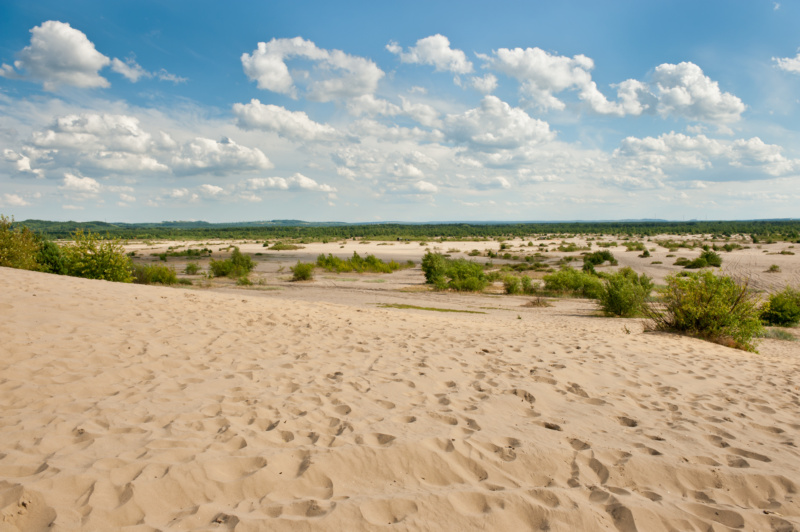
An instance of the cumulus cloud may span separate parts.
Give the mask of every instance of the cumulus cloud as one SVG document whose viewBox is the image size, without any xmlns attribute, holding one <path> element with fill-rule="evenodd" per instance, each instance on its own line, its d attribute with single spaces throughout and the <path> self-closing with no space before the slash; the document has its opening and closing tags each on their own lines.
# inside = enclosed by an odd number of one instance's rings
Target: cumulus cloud
<svg viewBox="0 0 800 532">
<path fill-rule="evenodd" d="M 630 168 L 644 169 L 662 176 L 666 171 L 678 169 L 707 170 L 715 166 L 735 168 L 745 168 L 752 172 L 758 172 L 773 177 L 785 175 L 800 170 L 800 160 L 786 158 L 783 154 L 780 146 L 767 144 L 757 137 L 732 141 L 715 139 L 702 135 L 691 136 L 673 132 L 657 137 L 648 137 L 642 138 L 628 137 L 623 140 L 613 154 L 614 158 L 624 163 Z M 732 175 L 729 179 L 740 179 Z"/>
<path fill-rule="evenodd" d="M 484 94 L 490 94 L 496 89 L 498 85 L 498 81 L 497 77 L 491 74 L 486 74 L 481 77 L 473 77 L 471 80 L 471 84 L 473 88 L 480 92 Z"/>
<path fill-rule="evenodd" d="M 349 113 L 355 116 L 367 115 L 372 116 L 378 115 L 393 116 L 399 114 L 401 111 L 400 107 L 385 100 L 376 98 L 371 94 L 366 94 L 347 100 L 347 107 Z"/>
<path fill-rule="evenodd" d="M 206 138 L 198 137 L 183 146 L 180 153 L 172 157 L 172 168 L 175 173 L 181 175 L 192 175 L 210 173 L 217 175 L 224 175 L 230 172 L 238 172 L 259 170 L 271 168 L 272 164 L 263 152 L 257 148 L 251 148 L 240 145 L 230 139 L 226 138 L 216 141 Z"/>
<path fill-rule="evenodd" d="M 16 152 L 10 149 L 4 149 L 3 153 L 5 161 L 12 163 L 16 171 L 20 174 L 27 175 L 31 175 L 37 178 L 41 178 L 44 177 L 44 172 L 40 169 L 32 167 L 30 157 L 21 153 Z"/>
<path fill-rule="evenodd" d="M 29 46 L 20 51 L 13 67 L 4 64 L 0 72 L 3 77 L 25 79 L 42 83 L 45 90 L 54 91 L 61 86 L 72 86 L 84 88 L 104 88 L 109 86 L 108 81 L 97 72 L 110 63 L 110 59 L 96 50 L 94 45 L 82 31 L 73 28 L 67 23 L 52 20 L 30 29 L 32 36 Z"/>
<path fill-rule="evenodd" d="M 31 204 L 18 194 L 4 193 L 0 198 L 0 205 L 12 207 L 17 207 L 28 206 Z"/>
<path fill-rule="evenodd" d="M 473 71 L 473 66 L 463 51 L 451 49 L 449 39 L 441 34 L 437 34 L 419 40 L 406 53 L 396 42 L 391 42 L 385 47 L 388 51 L 398 56 L 402 63 L 425 64 L 434 66 L 436 71 L 447 71 L 459 74 L 467 74 Z"/>
<path fill-rule="evenodd" d="M 233 112 L 237 119 L 237 125 L 244 129 L 257 129 L 274 132 L 281 136 L 296 140 L 334 140 L 340 136 L 334 128 L 328 125 L 318 123 L 310 119 L 306 113 L 301 111 L 293 112 L 279 106 L 269 104 L 264 106 L 258 99 L 253 99 L 247 104 L 234 103 Z"/>
<path fill-rule="evenodd" d="M 662 115 L 673 114 L 693 120 L 728 123 L 739 120 L 745 109 L 744 103 L 732 93 L 723 93 L 720 89 L 718 83 L 705 76 L 701 68 L 690 62 L 683 62 L 678 64 L 662 64 L 655 68 L 653 80 L 657 87 L 658 109 Z"/>
<path fill-rule="evenodd" d="M 427 194 L 434 193 L 438 192 L 438 187 L 431 183 L 426 181 L 420 180 L 413 184 L 412 187 L 414 190 L 420 193 Z"/>
<path fill-rule="evenodd" d="M 796 73 L 800 74 L 800 52 L 793 58 L 781 58 L 773 57 L 772 61 L 776 63 L 776 67 L 787 72 Z"/>
<path fill-rule="evenodd" d="M 483 99 L 479 108 L 469 110 L 462 114 L 448 115 L 445 119 L 445 133 L 448 138 L 458 143 L 468 144 L 473 148 L 479 150 L 514 149 L 527 144 L 545 142 L 555 137 L 546 122 L 532 118 L 522 109 L 512 107 L 495 96 L 489 95 Z"/>
<path fill-rule="evenodd" d="M 491 68 L 520 81 L 523 93 L 529 97 L 537 107 L 546 110 L 550 109 L 563 110 L 567 105 L 554 95 L 569 89 L 579 90 L 579 98 L 588 102 L 596 112 L 621 114 L 619 107 L 611 103 L 601 94 L 592 80 L 590 71 L 594 68 L 593 60 L 582 54 L 570 57 L 551 54 L 537 47 L 524 49 L 520 48 L 509 49 L 502 48 L 495 51 L 492 57 L 484 56 Z"/>
<path fill-rule="evenodd" d="M 251 178 L 243 181 L 241 184 L 247 190 L 254 191 L 271 189 L 276 190 L 283 190 L 298 189 L 310 191 L 318 191 L 330 193 L 336 192 L 335 188 L 326 184 L 320 184 L 315 180 L 296 172 L 292 177 L 288 178 L 278 177 L 256 178 Z"/>
<path fill-rule="evenodd" d="M 78 193 L 80 196 L 89 197 L 98 195 L 102 188 L 101 184 L 96 180 L 89 177 L 80 177 L 70 173 L 65 173 L 60 189 L 65 191 Z"/>
<path fill-rule="evenodd" d="M 287 95 L 293 98 L 298 98 L 297 80 L 292 75 L 286 61 L 295 58 L 302 58 L 316 63 L 317 68 L 309 73 L 309 79 L 304 96 L 308 99 L 323 102 L 356 97 L 366 94 L 373 94 L 384 73 L 375 63 L 365 58 L 349 55 L 339 50 L 327 50 L 319 48 L 312 42 L 299 37 L 289 39 L 273 39 L 267 43 L 259 42 L 252 54 L 242 53 L 241 60 L 244 71 L 248 78 L 257 82 L 258 88 Z"/>
</svg>

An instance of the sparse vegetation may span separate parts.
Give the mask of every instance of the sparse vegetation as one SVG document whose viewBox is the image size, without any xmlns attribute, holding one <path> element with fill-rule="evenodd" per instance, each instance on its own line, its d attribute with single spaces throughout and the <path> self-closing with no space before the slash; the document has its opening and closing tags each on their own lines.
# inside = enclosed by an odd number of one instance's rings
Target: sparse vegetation
<svg viewBox="0 0 800 532">
<path fill-rule="evenodd" d="M 647 311 L 652 329 L 678 332 L 698 337 L 733 347 L 750 351 L 755 351 L 754 339 L 761 333 L 762 328 L 757 297 L 750 288 L 748 282 L 721 275 L 716 275 L 709 270 L 701 273 L 689 273 L 671 275 L 666 278 L 667 284 L 661 291 L 661 305 L 650 305 Z"/>
<path fill-rule="evenodd" d="M 601 281 L 598 277 L 589 273 L 567 267 L 555 272 L 544 276 L 544 290 L 555 293 L 593 299 L 598 299 L 603 289 Z"/>
<path fill-rule="evenodd" d="M 29 270 L 36 269 L 37 265 L 36 256 L 40 249 L 40 245 L 34 233 L 26 227 L 17 225 L 15 226 L 13 220 L 0 215 L 0 266 Z"/>
<path fill-rule="evenodd" d="M 413 261 L 409 261 L 403 265 L 393 260 L 385 262 L 372 255 L 362 257 L 355 251 L 352 257 L 347 259 L 342 259 L 331 254 L 326 255 L 320 254 L 317 258 L 316 265 L 326 270 L 339 273 L 348 272 L 354 272 L 363 273 L 367 272 L 376 273 L 390 273 L 405 268 L 414 267 Z"/>
<path fill-rule="evenodd" d="M 800 321 L 800 290 L 792 288 L 787 286 L 783 291 L 771 294 L 768 300 L 763 306 L 761 310 L 761 319 L 766 324 L 785 327 L 797 325 Z"/>
<path fill-rule="evenodd" d="M 211 259 L 209 266 L 210 272 L 213 277 L 223 277 L 238 278 L 249 273 L 256 266 L 249 256 L 241 253 L 238 247 L 234 247 L 230 259 L 218 260 Z"/>
<path fill-rule="evenodd" d="M 315 266 L 313 263 L 303 263 L 298 261 L 296 265 L 290 268 L 293 274 L 292 281 L 308 281 L 313 280 L 313 274 Z"/>
<path fill-rule="evenodd" d="M 643 314 L 645 303 L 653 287 L 652 280 L 644 274 L 638 275 L 632 268 L 627 267 L 605 278 L 603 288 L 598 299 L 601 308 L 605 314 L 623 317 L 634 317 Z"/>
<path fill-rule="evenodd" d="M 175 270 L 171 267 L 160 265 L 152 265 L 134 264 L 132 272 L 133 278 L 133 282 L 137 284 L 154 284 L 171 285 L 179 283 Z"/>
<path fill-rule="evenodd" d="M 422 269 L 425 275 L 426 283 L 432 284 L 439 290 L 450 289 L 460 291 L 482 291 L 489 283 L 480 264 L 462 259 L 448 259 L 440 253 L 427 252 L 422 259 Z"/>
</svg>

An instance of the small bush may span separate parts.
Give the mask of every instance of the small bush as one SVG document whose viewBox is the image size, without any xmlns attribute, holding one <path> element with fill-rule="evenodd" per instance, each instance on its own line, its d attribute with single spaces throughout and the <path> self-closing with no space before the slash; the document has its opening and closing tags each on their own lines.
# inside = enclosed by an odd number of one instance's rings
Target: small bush
<svg viewBox="0 0 800 532">
<path fill-rule="evenodd" d="M 462 259 L 451 260 L 438 253 L 427 252 L 422 258 L 422 269 L 428 284 L 433 284 L 438 290 L 449 289 L 460 291 L 482 291 L 490 282 L 484 273 L 483 268 L 480 264 Z"/>
<path fill-rule="evenodd" d="M 800 321 L 800 290 L 794 289 L 790 287 L 786 287 L 783 291 L 772 294 L 762 308 L 761 313 L 761 319 L 765 324 L 787 327 L 797 325 Z"/>
<path fill-rule="evenodd" d="M 63 275 L 67 274 L 67 261 L 60 247 L 55 243 L 49 240 L 41 239 L 40 246 L 35 258 L 37 264 L 36 268 L 40 271 L 56 274 Z"/>
<path fill-rule="evenodd" d="M 133 266 L 133 282 L 137 284 L 157 284 L 170 285 L 179 283 L 175 270 L 171 267 L 160 265 L 145 265 L 137 264 Z"/>
<path fill-rule="evenodd" d="M 62 248 L 66 264 L 65 273 L 71 276 L 119 282 L 131 282 L 133 278 L 130 258 L 126 255 L 120 241 L 115 239 L 103 239 L 97 234 L 78 230 L 72 235 L 73 241 Z"/>
<path fill-rule="evenodd" d="M 749 351 L 756 351 L 753 340 L 762 330 L 760 311 L 755 294 L 751 291 L 747 282 L 738 280 L 728 276 L 718 276 L 710 271 L 705 272 L 673 275 L 666 277 L 667 285 L 662 291 L 662 306 L 650 306 L 647 311 L 652 329 L 680 332 Z"/>
<path fill-rule="evenodd" d="M 305 248 L 299 245 L 291 244 L 286 244 L 282 242 L 277 242 L 268 249 L 275 250 L 297 250 Z"/>
<path fill-rule="evenodd" d="M 606 315 L 611 315 L 623 317 L 634 317 L 643 314 L 645 302 L 648 297 L 653 286 L 651 279 L 644 274 L 640 276 L 630 268 L 623 269 L 607 277 L 604 281 L 603 290 L 599 298 L 600 307 Z"/>
<path fill-rule="evenodd" d="M 190 262 L 186 266 L 184 270 L 184 273 L 190 275 L 196 275 L 200 270 L 199 264 Z"/>
<path fill-rule="evenodd" d="M 608 261 L 612 266 L 618 264 L 618 262 L 610 251 L 606 250 L 598 251 L 583 256 L 583 270 L 589 272 L 594 272 L 594 266 L 600 265 Z"/>
<path fill-rule="evenodd" d="M 250 257 L 241 253 L 238 247 L 234 247 L 232 254 L 230 259 L 218 260 L 211 259 L 209 266 L 212 277 L 223 277 L 238 278 L 249 273 L 255 267 L 254 263 Z"/>
<path fill-rule="evenodd" d="M 513 275 L 507 275 L 503 280 L 503 282 L 505 293 L 511 295 L 518 294 L 522 291 L 521 287 L 520 278 Z"/>
<path fill-rule="evenodd" d="M 252 286 L 253 284 L 252 282 L 247 275 L 243 275 L 238 278 L 236 282 L 237 287 L 238 286 Z"/>
<path fill-rule="evenodd" d="M 575 296 L 593 299 L 599 298 L 603 288 L 601 281 L 597 276 L 568 267 L 557 272 L 543 276 L 544 289 L 549 291 L 575 295 Z"/>
<path fill-rule="evenodd" d="M 37 265 L 36 256 L 40 248 L 40 244 L 37 240 L 36 236 L 26 227 L 19 228 L 13 226 L 13 219 L 0 215 L 0 266 L 7 267 L 30 270 L 35 269 Z"/>
<path fill-rule="evenodd" d="M 299 261 L 295 266 L 290 268 L 293 273 L 292 281 L 306 281 L 313 280 L 313 273 L 315 266 L 313 263 L 303 263 Z"/>
</svg>

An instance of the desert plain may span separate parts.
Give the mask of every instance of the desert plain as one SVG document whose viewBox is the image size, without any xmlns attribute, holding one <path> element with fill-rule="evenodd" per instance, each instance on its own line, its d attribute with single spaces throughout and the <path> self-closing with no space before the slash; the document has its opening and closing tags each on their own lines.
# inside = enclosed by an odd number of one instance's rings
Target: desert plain
<svg viewBox="0 0 800 532">
<path fill-rule="evenodd" d="M 257 261 L 250 287 L 198 275 L 181 288 L 113 283 L 1 268 L 0 283 L 0 531 L 75 530 L 269 530 L 726 531 L 788 531 L 800 529 L 800 342 L 762 339 L 755 354 L 679 335 L 646 331 L 644 320 L 603 317 L 593 300 L 551 298 L 549 307 L 531 306 L 531 296 L 506 296 L 498 286 L 484 294 L 433 292 L 426 285 L 418 263 L 426 248 L 466 258 L 471 250 L 499 249 L 497 242 L 348 242 L 308 243 L 298 250 L 271 251 L 258 242 L 166 242 L 128 243 L 139 261 L 156 263 L 158 253 L 187 246 L 208 247 L 219 258 L 234 244 Z M 763 293 L 800 283 L 800 261 L 785 241 L 723 253 L 723 271 L 746 277 Z M 355 251 L 397 261 L 414 260 L 416 267 L 385 275 L 316 272 L 313 282 L 291 282 L 290 266 L 326 252 L 348 257 Z M 652 276 L 657 284 L 677 268 L 671 255 L 693 257 L 698 251 L 671 252 L 650 242 L 651 256 L 644 259 L 620 246 L 609 248 L 623 265 Z M 509 242 L 511 254 L 543 252 L 552 262 L 577 253 L 557 252 L 560 239 Z M 170 258 L 167 262 L 181 272 L 187 261 Z"/>
</svg>

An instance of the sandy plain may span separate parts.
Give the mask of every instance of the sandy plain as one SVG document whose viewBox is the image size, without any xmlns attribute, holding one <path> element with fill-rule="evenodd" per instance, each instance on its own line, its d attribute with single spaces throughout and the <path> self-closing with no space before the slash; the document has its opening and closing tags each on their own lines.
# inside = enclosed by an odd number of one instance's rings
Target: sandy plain
<svg viewBox="0 0 800 532">
<path fill-rule="evenodd" d="M 498 242 L 364 243 L 309 244 L 297 251 L 269 251 L 259 243 L 237 243 L 257 260 L 251 288 L 193 276 L 193 287 L 174 288 L 117 284 L 0 268 L 0 531 L 33 530 L 662 530 L 800 530 L 800 343 L 764 339 L 756 355 L 677 335 L 645 332 L 641 320 L 602 318 L 591 301 L 563 299 L 546 308 L 525 306 L 531 298 L 493 294 L 473 295 L 427 292 L 419 267 L 386 276 L 318 273 L 312 283 L 290 283 L 288 267 L 322 253 L 374 255 L 417 262 L 427 247 L 460 256 L 473 249 L 498 249 Z M 800 284 L 800 263 L 786 242 L 722 253 L 727 271 L 751 277 L 755 286 L 765 290 Z M 695 257 L 697 250 L 673 253 L 648 242 L 649 259 L 611 247 L 619 261 L 662 282 L 677 256 Z M 141 261 L 159 261 L 152 254 L 187 243 L 131 244 Z M 446 313 L 381 307 L 396 303 L 473 312 Z M 545 249 L 526 241 L 511 242 L 514 255 Z M 200 243 L 221 257 L 229 242 Z M 550 260 L 577 253 L 550 252 L 561 239 L 546 242 Z M 168 259 L 180 271 L 186 260 Z M 781 273 L 764 273 L 774 263 Z"/>
</svg>

